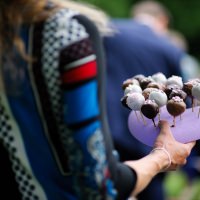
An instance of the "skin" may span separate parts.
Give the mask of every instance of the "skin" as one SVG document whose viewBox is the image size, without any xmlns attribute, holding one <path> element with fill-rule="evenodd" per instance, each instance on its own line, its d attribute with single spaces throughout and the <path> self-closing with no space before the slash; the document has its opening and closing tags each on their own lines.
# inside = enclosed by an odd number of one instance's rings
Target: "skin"
<svg viewBox="0 0 200 200">
<path fill-rule="evenodd" d="M 159 125 L 160 129 L 160 133 L 157 138 L 154 145 L 154 148 L 164 147 L 168 152 L 171 158 L 171 164 L 166 170 L 166 168 L 169 164 L 169 159 L 166 153 L 162 150 L 156 150 L 144 157 L 138 160 L 134 161 L 128 161 L 124 163 L 136 171 L 137 175 L 137 181 L 136 186 L 132 193 L 132 196 L 135 196 L 140 192 L 147 186 L 154 176 L 161 172 L 165 171 L 172 171 L 186 164 L 187 160 L 186 160 L 190 153 L 196 142 L 192 142 L 185 144 L 177 142 L 174 138 L 171 132 L 170 127 L 167 121 L 160 121 Z"/>
</svg>

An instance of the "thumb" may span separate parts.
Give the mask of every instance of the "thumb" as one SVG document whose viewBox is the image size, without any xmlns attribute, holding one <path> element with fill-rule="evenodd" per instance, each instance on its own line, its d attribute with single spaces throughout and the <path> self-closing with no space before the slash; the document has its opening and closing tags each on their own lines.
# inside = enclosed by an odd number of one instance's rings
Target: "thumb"
<svg viewBox="0 0 200 200">
<path fill-rule="evenodd" d="M 172 134 L 170 126 L 168 122 L 164 120 L 160 120 L 158 125 L 160 129 L 160 135 L 168 135 L 170 137 L 174 138 Z"/>
<path fill-rule="evenodd" d="M 185 144 L 188 148 L 192 149 L 196 144 L 196 141 L 193 141 Z"/>
</svg>

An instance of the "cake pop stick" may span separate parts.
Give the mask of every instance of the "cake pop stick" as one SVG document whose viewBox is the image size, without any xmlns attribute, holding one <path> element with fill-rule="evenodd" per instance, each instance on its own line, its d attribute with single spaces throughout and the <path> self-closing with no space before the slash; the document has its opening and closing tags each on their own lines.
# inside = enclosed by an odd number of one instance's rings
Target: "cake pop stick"
<svg viewBox="0 0 200 200">
<path fill-rule="evenodd" d="M 143 122 L 144 124 L 145 126 L 146 124 L 146 122 L 142 113 L 140 109 L 140 114 Z"/>
<path fill-rule="evenodd" d="M 138 115 L 137 116 L 137 111 L 135 109 L 135 114 L 138 121 L 140 121 Z"/>
</svg>

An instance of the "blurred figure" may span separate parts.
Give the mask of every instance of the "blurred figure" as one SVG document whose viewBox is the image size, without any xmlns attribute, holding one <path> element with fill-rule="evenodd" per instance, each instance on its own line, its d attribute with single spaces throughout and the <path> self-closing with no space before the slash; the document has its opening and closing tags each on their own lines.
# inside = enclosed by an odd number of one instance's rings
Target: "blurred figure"
<svg viewBox="0 0 200 200">
<path fill-rule="evenodd" d="M 183 80 L 186 81 L 190 79 L 196 78 L 200 77 L 200 68 L 199 61 L 193 56 L 189 54 L 189 49 L 187 41 L 183 34 L 180 33 L 180 32 L 173 30 L 171 30 L 169 29 L 166 34 L 167 38 L 177 47 L 181 49 L 185 52 L 185 54 L 182 59 L 181 62 L 181 69 L 183 76 Z"/>
<path fill-rule="evenodd" d="M 121 160 L 132 159 L 137 159 L 147 154 L 150 148 L 134 139 L 129 132 L 127 125 L 128 116 L 130 112 L 122 106 L 120 100 L 123 95 L 123 91 L 121 87 L 124 80 L 137 74 L 142 74 L 146 76 L 152 75 L 153 73 L 160 72 L 164 73 L 168 77 L 172 75 L 182 76 L 180 64 L 181 59 L 185 53 L 180 48 L 176 48 L 165 36 L 168 29 L 171 16 L 168 10 L 164 6 L 157 2 L 151 1 L 142 1 L 133 6 L 132 13 L 133 19 L 114 19 L 111 25 L 116 29 L 116 34 L 112 37 L 108 37 L 104 40 L 107 62 L 107 93 L 108 117 L 112 135 L 117 149 L 119 151 Z M 164 193 L 161 181 L 163 180 L 163 175 L 158 175 L 152 182 L 142 193 L 138 196 L 139 200 L 154 199 L 164 200 Z"/>
</svg>

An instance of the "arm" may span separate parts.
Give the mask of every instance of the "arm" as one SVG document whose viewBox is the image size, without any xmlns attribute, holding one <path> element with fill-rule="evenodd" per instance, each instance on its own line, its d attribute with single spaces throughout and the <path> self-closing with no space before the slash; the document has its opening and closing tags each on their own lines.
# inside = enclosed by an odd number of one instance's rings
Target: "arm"
<svg viewBox="0 0 200 200">
<path fill-rule="evenodd" d="M 137 175 L 138 179 L 136 186 L 133 192 L 133 195 L 136 195 L 144 189 L 152 179 L 155 175 L 163 171 L 175 170 L 179 167 L 185 164 L 186 164 L 186 160 L 195 144 L 195 142 L 192 142 L 187 144 L 183 144 L 176 141 L 173 137 L 169 126 L 167 122 L 166 121 L 162 121 L 161 123 L 160 121 L 160 126 L 161 130 L 159 135 L 155 142 L 154 147 L 154 148 L 158 148 L 158 150 L 152 151 L 152 153 L 141 159 L 136 161 L 129 161 L 124 163 L 136 170 Z M 161 149 L 160 151 L 160 148 L 164 148 L 168 153 L 167 153 Z M 168 157 L 168 154 L 169 154 L 170 157 Z"/>
</svg>

